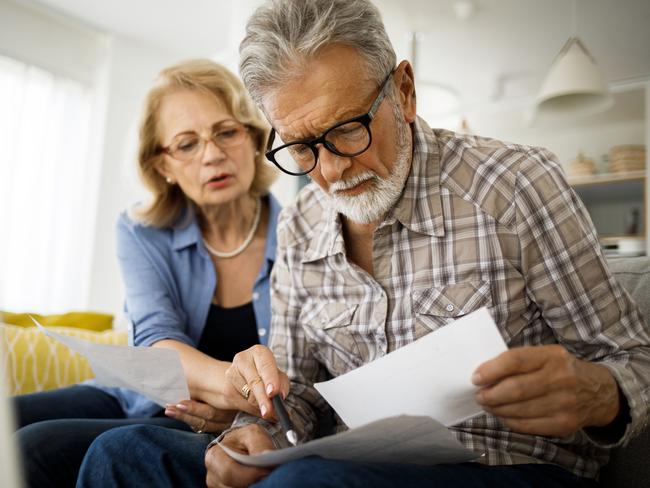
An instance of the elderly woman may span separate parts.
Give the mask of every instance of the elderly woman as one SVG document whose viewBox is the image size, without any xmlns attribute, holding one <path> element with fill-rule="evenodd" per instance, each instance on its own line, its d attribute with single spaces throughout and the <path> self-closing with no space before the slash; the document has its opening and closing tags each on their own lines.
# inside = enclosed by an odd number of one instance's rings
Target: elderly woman
<svg viewBox="0 0 650 488">
<path fill-rule="evenodd" d="M 257 404 L 254 399 L 267 385 L 248 383 L 236 374 L 226 378 L 226 371 L 236 353 L 260 342 L 266 344 L 270 319 L 269 277 L 274 262 L 279 204 L 267 191 L 276 173 L 261 154 L 267 137 L 266 124 L 247 96 L 240 81 L 224 67 L 207 60 L 191 60 L 163 70 L 155 87 L 148 94 L 141 126 L 138 159 L 141 178 L 153 195 L 151 203 L 121 215 L 117 225 L 118 256 L 126 288 L 126 308 L 131 324 L 131 341 L 133 345 L 169 348 L 179 352 L 192 398 L 164 409 L 132 391 L 89 384 L 14 398 L 20 427 L 16 435 L 22 449 L 26 478 L 30 486 L 74 486 L 84 455 L 95 438 L 104 432 L 124 425 L 149 424 L 169 429 L 193 430 L 198 433 L 219 431 L 229 424 L 238 409 L 270 417 L 269 403 Z M 288 389 L 288 382 L 274 381 L 269 395 Z"/>
</svg>

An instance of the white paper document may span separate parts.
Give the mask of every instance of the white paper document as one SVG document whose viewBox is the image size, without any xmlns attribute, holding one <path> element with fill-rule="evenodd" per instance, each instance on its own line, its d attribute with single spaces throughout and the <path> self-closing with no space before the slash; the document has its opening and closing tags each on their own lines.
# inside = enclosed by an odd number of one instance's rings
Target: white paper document
<svg viewBox="0 0 650 488">
<path fill-rule="evenodd" d="M 376 421 L 361 427 L 330 436 L 314 440 L 305 444 L 255 455 L 245 455 L 220 444 L 221 448 L 231 457 L 241 463 L 249 466 L 266 467 L 274 466 L 311 455 L 317 455 L 325 458 L 361 462 L 378 462 L 409 463 L 425 465 L 466 462 L 479 456 L 467 449 L 453 437 L 445 426 L 429 417 L 397 416 Z"/>
<path fill-rule="evenodd" d="M 357 369 L 326 382 L 313 385 L 351 429 L 380 419 L 402 415 L 430 416 L 448 427 L 480 413 L 483 409 L 473 400 L 476 389 L 470 379 L 473 372 L 480 364 L 508 349 L 487 309 L 482 308 L 411 343 Z"/>
<path fill-rule="evenodd" d="M 46 329 L 32 317 L 39 329 L 47 335 L 59 341 L 86 358 L 89 362 L 99 384 L 109 387 L 123 387 L 136 391 L 163 407 L 167 404 L 175 404 L 182 400 L 189 399 L 189 391 L 178 352 L 174 350 L 159 348 L 106 345 L 93 343 L 80 339 L 59 334 Z"/>
</svg>

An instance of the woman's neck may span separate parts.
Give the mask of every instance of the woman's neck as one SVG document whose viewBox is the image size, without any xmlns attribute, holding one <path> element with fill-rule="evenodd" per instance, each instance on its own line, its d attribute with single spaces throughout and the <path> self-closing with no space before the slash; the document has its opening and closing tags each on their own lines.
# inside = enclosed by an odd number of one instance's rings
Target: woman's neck
<svg viewBox="0 0 650 488">
<path fill-rule="evenodd" d="M 215 248 L 227 250 L 237 247 L 248 235 L 254 222 L 257 205 L 257 198 L 246 194 L 235 200 L 222 204 L 202 207 L 199 209 L 201 230 L 205 240 Z"/>
</svg>

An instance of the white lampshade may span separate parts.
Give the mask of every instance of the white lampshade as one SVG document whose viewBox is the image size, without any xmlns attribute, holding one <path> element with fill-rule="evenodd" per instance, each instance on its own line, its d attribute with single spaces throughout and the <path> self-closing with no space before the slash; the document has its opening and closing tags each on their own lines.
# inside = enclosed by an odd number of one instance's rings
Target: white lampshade
<svg viewBox="0 0 650 488">
<path fill-rule="evenodd" d="M 570 114 L 583 114 L 592 113 L 604 110 L 610 107 L 612 103 L 612 99 L 602 75 L 599 70 L 594 59 L 581 41 L 576 37 L 571 37 L 557 56 L 544 82 L 537 98 L 537 110 L 541 113 Z"/>
</svg>

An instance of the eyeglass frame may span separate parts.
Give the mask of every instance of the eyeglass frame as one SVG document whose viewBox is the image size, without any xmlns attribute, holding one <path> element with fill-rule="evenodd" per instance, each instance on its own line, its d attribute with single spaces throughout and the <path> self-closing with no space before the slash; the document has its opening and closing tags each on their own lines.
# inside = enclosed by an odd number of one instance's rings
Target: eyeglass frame
<svg viewBox="0 0 650 488">
<path fill-rule="evenodd" d="M 276 132 L 272 126 L 268 139 L 265 157 L 284 173 L 294 176 L 302 176 L 307 174 L 314 170 L 318 163 L 318 150 L 317 145 L 322 144 L 325 149 L 338 156 L 347 157 L 354 157 L 359 155 L 366 151 L 372 143 L 372 132 L 370 128 L 370 124 L 374 118 L 379 107 L 386 96 L 394 73 L 393 69 L 382 83 L 379 93 L 371 105 L 370 109 L 365 114 L 348 119 L 337 123 L 326 130 L 319 136 L 315 138 L 298 140 L 283 145 L 275 149 L 271 149 L 275 138 Z M 366 128 L 369 138 L 367 146 L 363 149 L 355 153 L 349 154 L 341 153 L 330 143 L 326 139 L 327 134 L 341 126 L 352 122 L 357 122 L 361 124 Z M 282 167 L 275 159 L 275 154 L 280 151 L 290 146 L 303 144 L 309 147 L 314 155 L 314 164 L 310 169 L 299 173 L 289 171 Z"/>
<path fill-rule="evenodd" d="M 203 155 L 209 142 L 211 142 L 222 151 L 224 151 L 229 148 L 236 147 L 244 142 L 244 139 L 236 144 L 229 146 L 223 147 L 214 140 L 215 130 L 216 127 L 225 122 L 231 121 L 235 122 L 238 127 L 243 127 L 245 133 L 250 133 L 251 127 L 238 121 L 235 119 L 225 119 L 213 125 L 211 136 L 207 138 L 204 137 L 196 131 L 190 131 L 197 135 L 199 139 L 203 143 L 203 147 L 199 153 L 191 159 L 184 160 L 174 156 L 173 155 L 170 149 L 174 142 L 174 140 L 166 146 L 159 145 L 156 149 L 155 154 L 158 155 L 163 153 L 178 161 L 187 163 L 191 162 L 200 155 Z"/>
</svg>

